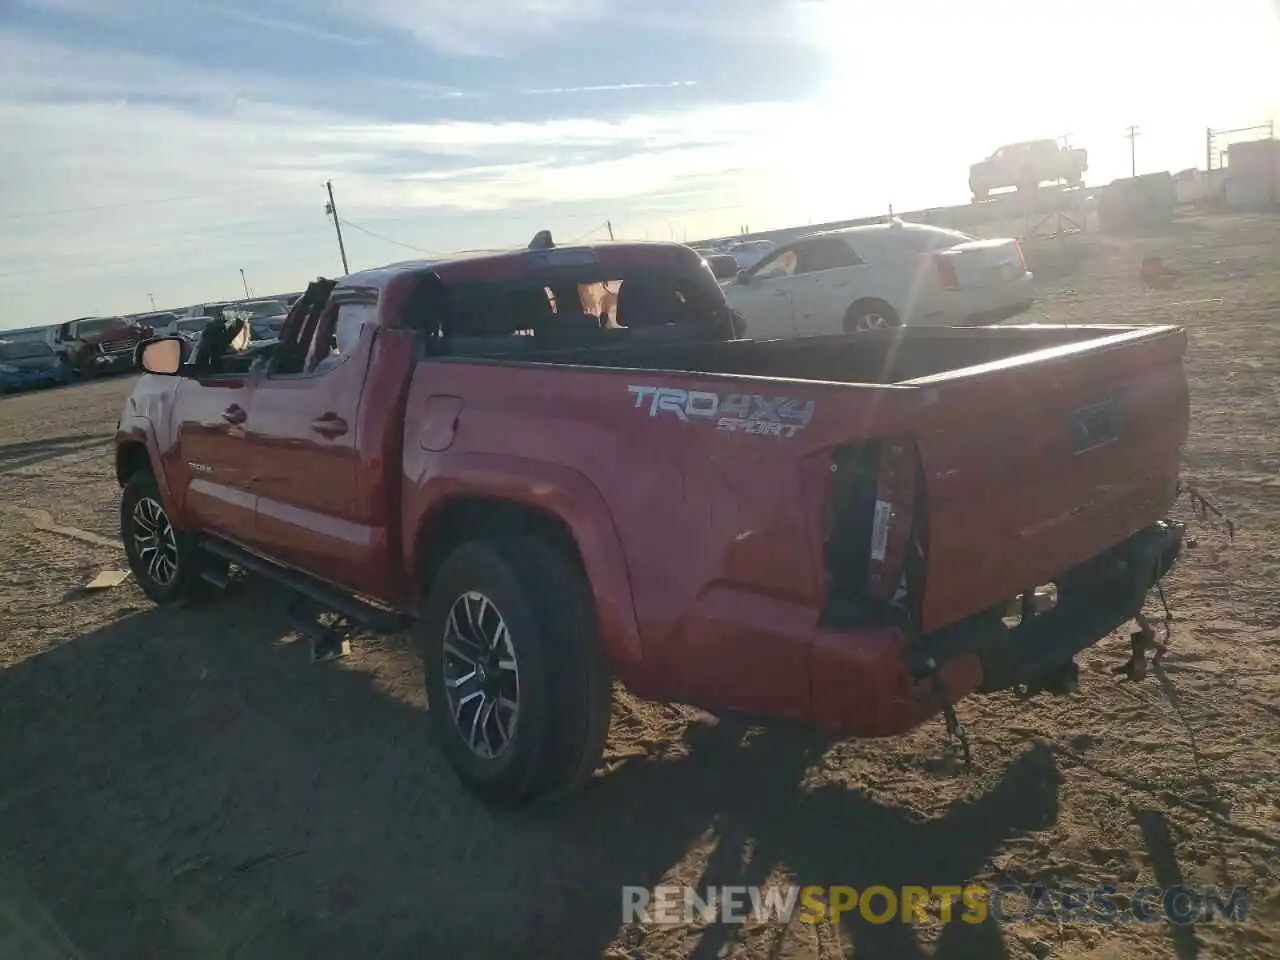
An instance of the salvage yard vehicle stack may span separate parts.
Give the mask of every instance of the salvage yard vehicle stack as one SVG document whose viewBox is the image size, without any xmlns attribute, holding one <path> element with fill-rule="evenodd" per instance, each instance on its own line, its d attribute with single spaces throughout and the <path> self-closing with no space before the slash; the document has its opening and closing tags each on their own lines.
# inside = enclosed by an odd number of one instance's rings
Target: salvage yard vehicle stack
<svg viewBox="0 0 1280 960">
<path fill-rule="evenodd" d="M 269 577 L 292 591 L 319 658 L 338 651 L 342 636 L 322 615 L 380 632 L 412 628 L 421 647 L 432 722 L 456 775 L 483 799 L 513 805 L 581 786 L 602 755 L 615 677 L 638 695 L 803 722 L 850 737 L 895 736 L 941 714 L 958 737 L 954 704 L 972 693 L 1073 687 L 1075 656 L 1132 619 L 1146 638 L 1143 601 L 1179 557 L 1184 527 L 1172 517 L 1189 417 L 1183 330 L 1170 326 L 903 328 L 773 341 L 740 339 L 722 288 L 700 254 L 674 243 L 626 243 L 557 247 L 545 236 L 530 249 L 445 261 L 403 263 L 314 283 L 293 306 L 277 340 L 260 349 L 230 350 L 231 325 L 210 324 L 198 344 L 160 337 L 140 350 L 145 375 L 124 407 L 115 441 L 123 539 L 138 584 L 159 604 L 189 603 L 225 589 L 232 566 Z M 584 313 L 582 289 L 605 282 L 618 291 L 612 314 Z M 1004 619 L 1010 601 L 1054 584 L 1052 608 L 1026 602 L 1020 622 Z"/>
</svg>

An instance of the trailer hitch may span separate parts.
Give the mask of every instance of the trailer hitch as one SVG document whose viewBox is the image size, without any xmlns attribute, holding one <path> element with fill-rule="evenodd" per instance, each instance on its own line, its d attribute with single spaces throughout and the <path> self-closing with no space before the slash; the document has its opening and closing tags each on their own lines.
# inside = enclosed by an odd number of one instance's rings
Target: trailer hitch
<svg viewBox="0 0 1280 960">
<path fill-rule="evenodd" d="M 1145 679 L 1148 673 L 1149 664 L 1153 666 L 1159 664 L 1167 650 L 1167 644 L 1157 641 L 1155 632 L 1146 616 L 1140 613 L 1135 618 L 1139 629 L 1130 636 L 1131 656 L 1123 665 L 1113 668 L 1112 672 L 1123 676 L 1126 681 L 1135 682 Z M 1149 662 L 1147 657 L 1148 653 L 1154 653 Z"/>
</svg>

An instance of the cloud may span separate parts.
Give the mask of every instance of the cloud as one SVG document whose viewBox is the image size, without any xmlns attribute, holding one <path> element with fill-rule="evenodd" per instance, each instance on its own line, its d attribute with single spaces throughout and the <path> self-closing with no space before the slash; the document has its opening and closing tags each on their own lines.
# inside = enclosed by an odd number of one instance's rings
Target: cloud
<svg viewBox="0 0 1280 960">
<path fill-rule="evenodd" d="M 651 90 L 672 89 L 696 86 L 697 81 L 689 80 L 660 83 L 626 83 L 584 86 L 562 87 L 522 90 L 518 92 L 524 96 L 555 95 L 598 92 L 607 92 L 633 90 Z"/>
<path fill-rule="evenodd" d="M 362 37 L 316 27 L 303 21 L 265 15 L 246 10 L 201 3 L 199 7 L 213 12 L 218 15 L 246 25 L 312 39 L 331 41 L 347 45 L 368 47 L 376 43 L 375 39 L 367 36 Z"/>
<path fill-rule="evenodd" d="M 353 24 L 374 24 L 410 36 L 423 45 L 442 52 L 478 56 L 501 56 L 540 39 L 554 38 L 558 29 L 567 24 L 583 24 L 598 20 L 611 10 L 610 0 L 287 0 L 287 6 L 301 15 L 312 15 L 318 10 Z"/>
<path fill-rule="evenodd" d="M 711 191 L 770 157 L 757 145 L 763 130 L 779 131 L 799 121 L 793 108 L 775 103 L 702 105 L 679 110 L 643 110 L 612 120 L 570 115 L 535 121 L 430 120 L 390 123 L 343 112 L 297 105 L 281 77 L 187 65 L 162 58 L 75 49 L 26 36 L 0 32 L 0 127 L 10 132 L 2 162 L 4 179 L 23 187 L 0 198 L 0 283 L 28 283 L 27 278 L 93 278 L 197 272 L 221 264 L 287 256 L 292 243 L 325 243 L 322 182 L 333 177 L 344 215 L 357 222 L 388 217 L 415 218 L 417 236 L 432 216 L 508 210 L 529 205 L 591 205 L 608 212 L 677 189 Z"/>
</svg>

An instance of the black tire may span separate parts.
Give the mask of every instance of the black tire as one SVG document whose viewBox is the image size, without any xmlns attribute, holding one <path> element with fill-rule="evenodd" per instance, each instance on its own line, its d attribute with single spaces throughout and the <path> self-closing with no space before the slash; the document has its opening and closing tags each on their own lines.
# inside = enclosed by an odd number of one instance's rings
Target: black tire
<svg viewBox="0 0 1280 960">
<path fill-rule="evenodd" d="M 422 649 L 431 722 L 440 747 L 463 785 L 486 802 L 513 808 L 541 798 L 567 793 L 582 786 L 599 763 L 609 727 L 613 685 L 599 640 L 599 628 L 589 587 L 578 565 L 561 551 L 535 538 L 467 542 L 454 551 L 441 567 L 415 626 Z M 464 617 L 470 608 L 486 643 L 496 630 L 494 612 L 505 626 L 510 649 L 481 666 L 480 681 L 491 683 L 502 659 L 514 660 L 513 674 L 518 682 L 514 720 L 503 743 L 502 707 L 494 705 L 486 717 L 463 703 L 480 689 L 478 680 L 467 680 L 469 664 L 445 651 L 447 636 L 456 648 L 472 631 L 463 623 L 455 636 L 450 627 L 450 613 Z M 481 696 L 478 704 L 510 699 L 509 686 Z M 512 678 L 503 674 L 496 685 L 509 684 Z"/>
<path fill-rule="evenodd" d="M 876 299 L 859 300 L 850 306 L 844 318 L 844 333 L 851 333 L 900 327 L 902 322 L 893 307 L 884 301 Z"/>
<path fill-rule="evenodd" d="M 122 491 L 120 513 L 121 535 L 130 569 L 144 593 L 158 605 L 166 606 L 187 605 L 206 599 L 214 592 L 213 586 L 201 578 L 201 573 L 218 562 L 200 549 L 193 537 L 172 527 L 154 476 L 147 469 L 133 474 Z M 148 553 L 149 543 L 157 543 L 174 567 L 171 576 L 161 576 L 168 568 L 167 564 L 154 564 L 155 553 Z M 153 529 L 155 534 L 148 540 L 146 530 Z"/>
</svg>

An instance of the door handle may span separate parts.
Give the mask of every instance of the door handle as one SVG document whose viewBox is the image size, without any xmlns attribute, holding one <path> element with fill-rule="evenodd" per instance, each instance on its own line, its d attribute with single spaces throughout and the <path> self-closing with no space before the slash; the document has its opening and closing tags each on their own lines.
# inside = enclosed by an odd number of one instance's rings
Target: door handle
<svg viewBox="0 0 1280 960">
<path fill-rule="evenodd" d="M 344 435 L 348 429 L 347 422 L 334 413 L 326 413 L 314 419 L 311 423 L 312 429 L 325 437 L 334 438 Z"/>
<path fill-rule="evenodd" d="M 222 419 L 232 425 L 239 425 L 244 423 L 247 418 L 247 412 L 237 404 L 233 404 L 225 409 L 222 414 Z"/>
</svg>

